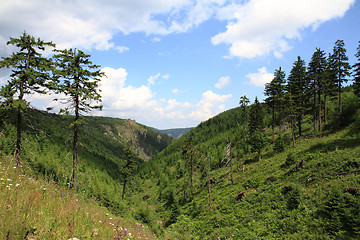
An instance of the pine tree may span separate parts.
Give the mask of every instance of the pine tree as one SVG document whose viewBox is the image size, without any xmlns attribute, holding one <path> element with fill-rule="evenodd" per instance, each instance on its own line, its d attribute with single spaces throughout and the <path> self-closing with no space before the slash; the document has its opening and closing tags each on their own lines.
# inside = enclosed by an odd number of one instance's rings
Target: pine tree
<svg viewBox="0 0 360 240">
<path fill-rule="evenodd" d="M 265 85 L 265 96 L 269 96 L 268 97 L 265 101 L 269 105 L 272 110 L 272 122 L 273 136 L 273 140 L 274 142 L 275 130 L 274 132 L 275 124 L 275 111 L 277 110 L 281 113 L 282 105 L 284 102 L 284 93 L 286 80 L 285 77 L 285 72 L 281 70 L 280 66 L 278 70 L 277 68 L 274 73 L 274 77 L 273 80 Z M 281 124 L 281 120 L 280 118 L 280 122 Z"/>
<path fill-rule="evenodd" d="M 247 129 L 246 128 L 248 120 L 247 107 L 250 102 L 250 100 L 245 96 L 247 95 L 243 95 L 240 99 L 239 104 L 242 111 L 243 129 L 243 137 L 245 141 L 246 139 L 246 133 Z"/>
<path fill-rule="evenodd" d="M 102 109 L 102 106 L 98 104 L 101 100 L 101 96 L 99 93 L 98 84 L 100 80 L 99 77 L 104 76 L 104 73 L 99 70 L 100 65 L 95 65 L 89 60 L 90 56 L 79 50 L 66 49 L 64 50 L 54 50 L 58 53 L 53 57 L 56 62 L 56 67 L 53 72 L 54 77 L 57 81 L 59 85 L 57 91 L 66 95 L 67 99 L 66 100 L 67 106 L 60 112 L 68 114 L 73 111 L 75 117 L 72 124 L 73 130 L 73 186 L 76 191 L 77 188 L 77 158 L 79 126 L 83 123 L 81 116 L 82 113 L 87 113 L 94 109 Z"/>
<path fill-rule="evenodd" d="M 357 53 L 355 55 L 358 61 L 353 66 L 354 85 L 354 91 L 357 96 L 360 97 L 360 40 L 359 42 L 359 46 L 357 48 Z"/>
<path fill-rule="evenodd" d="M 306 75 L 306 69 L 305 62 L 299 55 L 297 61 L 294 62 L 293 67 L 287 80 L 287 91 L 290 95 L 290 97 L 293 103 L 293 110 L 294 112 L 292 116 L 295 118 L 297 115 L 299 136 L 302 136 L 302 117 L 304 113 L 305 109 L 305 104 L 307 100 L 308 79 Z"/>
<path fill-rule="evenodd" d="M 250 111 L 249 116 L 250 114 L 249 125 L 249 133 L 252 134 L 258 131 L 258 130 L 262 130 L 263 124 L 263 120 L 264 114 L 262 108 L 256 96 L 254 102 L 250 107 Z"/>
<path fill-rule="evenodd" d="M 188 138 L 186 139 L 184 144 L 182 148 L 182 155 L 186 163 L 188 170 L 189 181 L 190 195 L 192 198 L 193 188 L 193 178 L 194 168 L 195 156 L 195 152 L 193 140 L 193 133 L 190 133 Z"/>
<path fill-rule="evenodd" d="M 11 108 L 16 109 L 17 113 L 17 120 L 16 124 L 17 132 L 16 150 L 15 150 L 17 162 L 19 165 L 21 158 L 21 128 L 23 115 L 27 108 L 28 103 L 25 99 L 25 94 L 36 93 L 45 94 L 54 84 L 49 80 L 50 78 L 49 71 L 52 65 L 50 60 L 42 56 L 38 51 L 44 51 L 46 47 L 56 47 L 52 42 L 43 42 L 40 38 L 36 39 L 25 32 L 18 38 L 10 38 L 6 45 L 13 45 L 19 49 L 18 51 L 13 53 L 10 57 L 3 57 L 0 63 L 0 68 L 10 68 L 12 72 L 6 85 L 2 87 L 1 94 L 5 99 L 3 103 L 4 104 Z"/>
<path fill-rule="evenodd" d="M 124 179 L 123 181 L 123 185 L 122 198 L 123 200 L 125 195 L 126 190 L 126 186 L 127 184 L 131 179 L 132 178 L 135 167 L 135 155 L 131 149 L 129 148 L 131 147 L 125 147 L 125 163 L 123 167 L 121 169 L 121 173 Z"/>
<path fill-rule="evenodd" d="M 325 72 L 327 64 L 326 59 L 326 55 L 324 51 L 318 48 L 315 49 L 317 50 L 313 53 L 310 63 L 309 61 L 308 71 L 308 75 L 310 82 L 311 93 L 313 94 L 313 102 L 314 124 L 314 132 L 316 129 L 316 124 L 318 121 L 318 128 L 320 132 L 322 128 L 321 123 L 322 116 L 321 115 L 322 110 L 321 101 L 321 94 L 323 90 L 323 86 L 325 77 Z M 316 107 L 316 103 L 317 101 L 317 105 Z M 318 101 L 315 100 L 317 99 Z"/>
<path fill-rule="evenodd" d="M 338 96 L 338 113 L 341 118 L 343 108 L 342 103 L 342 99 L 341 95 L 342 91 L 342 84 L 347 82 L 348 81 L 347 77 L 349 77 L 350 73 L 351 67 L 348 61 L 348 56 L 347 58 L 346 52 L 345 45 L 343 40 L 337 40 L 333 49 L 333 52 L 330 58 L 331 64 L 332 64 L 335 77 L 335 82 L 337 86 Z"/>
</svg>

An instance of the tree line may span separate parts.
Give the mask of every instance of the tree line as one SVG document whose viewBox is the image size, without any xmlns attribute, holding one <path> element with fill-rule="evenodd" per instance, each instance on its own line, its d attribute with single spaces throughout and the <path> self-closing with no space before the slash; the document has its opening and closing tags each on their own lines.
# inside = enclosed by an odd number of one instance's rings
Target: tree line
<svg viewBox="0 0 360 240">
<path fill-rule="evenodd" d="M 314 131 L 321 132 L 325 124 L 329 121 L 328 104 L 329 99 L 337 98 L 336 114 L 333 114 L 332 119 L 340 126 L 343 119 L 343 114 L 342 91 L 344 84 L 350 80 L 353 75 L 353 84 L 356 95 L 360 97 L 360 42 L 355 55 L 358 61 L 352 67 L 347 56 L 345 45 L 343 40 L 337 40 L 334 45 L 332 53 L 326 54 L 324 50 L 317 48 L 313 54 L 308 65 L 299 55 L 296 61 L 295 61 L 287 78 L 284 70 L 280 67 L 274 71 L 274 77 L 271 82 L 266 84 L 264 92 L 265 97 L 265 103 L 271 112 L 272 140 L 275 141 L 275 127 L 279 127 L 279 135 L 281 138 L 282 130 L 282 126 L 285 121 L 291 123 L 292 141 L 294 146 L 296 127 L 298 137 L 302 136 L 303 132 L 302 127 L 302 123 L 305 113 L 311 113 Z M 260 114 L 257 118 L 251 117 L 251 111 L 256 114 L 255 106 L 251 106 L 249 115 L 250 119 L 249 126 L 250 124 L 251 133 L 257 135 L 261 134 L 254 130 L 254 126 L 258 125 L 263 121 Z M 241 108 L 246 111 L 245 107 L 249 102 L 246 96 L 242 96 L 239 103 Z M 244 127 L 244 138 L 246 134 L 246 127 Z M 256 105 L 257 99 L 255 99 L 254 105 Z"/>
<path fill-rule="evenodd" d="M 36 38 L 25 32 L 18 38 L 11 38 L 6 44 L 15 46 L 17 50 L 7 57 L 2 57 L 0 64 L 0 68 L 7 68 L 12 71 L 5 85 L 1 87 L 0 94 L 0 102 L 1 110 L 14 111 L 16 114 L 16 128 L 17 134 L 16 145 L 14 150 L 16 158 L 17 164 L 21 164 L 21 139 L 23 117 L 30 104 L 25 98 L 26 94 L 49 94 L 54 93 L 64 97 L 53 100 L 60 102 L 63 106 L 59 112 L 63 114 L 74 114 L 74 119 L 71 125 L 73 132 L 73 188 L 77 190 L 77 158 L 79 127 L 83 122 L 81 115 L 95 109 L 102 109 L 99 85 L 100 78 L 105 74 L 100 70 L 100 66 L 92 63 L 89 56 L 80 50 L 70 48 L 61 50 L 54 48 L 57 46 L 52 42 L 46 42 L 38 38 Z M 47 48 L 53 48 L 53 53 L 52 57 L 45 57 L 42 55 Z"/>
</svg>

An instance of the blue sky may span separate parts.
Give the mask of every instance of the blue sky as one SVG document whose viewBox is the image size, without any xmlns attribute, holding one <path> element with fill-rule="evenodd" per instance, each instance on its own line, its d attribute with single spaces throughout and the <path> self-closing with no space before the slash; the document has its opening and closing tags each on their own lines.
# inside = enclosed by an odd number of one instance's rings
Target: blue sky
<svg viewBox="0 0 360 240">
<path fill-rule="evenodd" d="M 95 115 L 134 119 L 143 124 L 161 129 L 184 127 L 192 127 L 221 112 L 238 106 L 240 96 L 246 94 L 253 103 L 255 96 L 263 100 L 264 84 L 272 79 L 274 70 L 281 66 L 288 75 L 294 61 L 300 56 L 308 63 L 317 46 L 331 54 L 335 40 L 343 39 L 347 49 L 347 54 L 352 65 L 356 60 L 354 56 L 360 37 L 358 26 L 360 19 L 360 3 L 355 0 L 173 0 L 111 0 L 101 1 L 91 0 L 59 1 L 36 0 L 4 1 L 0 6 L 0 56 L 8 56 L 14 49 L 5 45 L 9 37 L 17 37 L 25 30 L 30 34 L 56 43 L 58 48 L 79 48 L 90 54 L 92 62 L 100 65 L 108 77 L 102 79 L 103 111 L 91 113 Z M 32 95 L 27 97 L 33 106 L 43 109 L 49 106 L 61 107 L 52 102 L 53 96 Z M 10 71 L 0 70 L 0 85 L 5 84 Z"/>
</svg>

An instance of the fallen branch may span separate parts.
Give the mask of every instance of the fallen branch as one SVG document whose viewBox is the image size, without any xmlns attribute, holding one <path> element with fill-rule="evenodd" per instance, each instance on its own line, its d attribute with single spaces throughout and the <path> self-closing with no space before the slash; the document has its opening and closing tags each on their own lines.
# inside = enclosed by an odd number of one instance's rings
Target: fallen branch
<svg viewBox="0 0 360 240">
<path fill-rule="evenodd" d="M 343 175 L 345 175 L 351 173 L 360 172 L 360 169 L 356 169 L 358 170 L 354 170 L 340 173 L 331 174 L 330 176 Z"/>
</svg>

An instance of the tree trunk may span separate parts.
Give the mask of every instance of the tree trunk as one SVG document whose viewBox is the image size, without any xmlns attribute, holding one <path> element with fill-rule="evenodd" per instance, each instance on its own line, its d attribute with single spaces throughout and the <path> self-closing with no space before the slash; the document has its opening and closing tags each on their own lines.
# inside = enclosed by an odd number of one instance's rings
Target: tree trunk
<svg viewBox="0 0 360 240">
<path fill-rule="evenodd" d="M 316 106 L 316 91 L 314 90 L 313 102 L 314 118 L 314 122 L 313 127 L 315 132 L 316 130 L 316 126 L 317 118 L 316 120 L 317 115 Z"/>
<path fill-rule="evenodd" d="M 190 193 L 192 197 L 193 183 L 193 149 L 191 146 L 191 150 L 190 163 Z"/>
<path fill-rule="evenodd" d="M 324 124 L 326 124 L 327 120 L 327 101 L 326 98 L 327 100 L 327 95 L 325 91 L 324 96 Z"/>
<path fill-rule="evenodd" d="M 122 198 L 123 201 L 124 199 L 125 192 L 127 180 L 126 178 L 128 177 L 125 177 L 123 185 Z"/>
<path fill-rule="evenodd" d="M 301 112 L 299 112 L 298 117 L 299 132 L 299 136 L 302 136 L 302 121 L 301 123 L 302 119 L 302 115 Z"/>
<path fill-rule="evenodd" d="M 272 112 L 272 133 L 273 143 L 275 140 L 275 105 L 273 105 Z"/>
<path fill-rule="evenodd" d="M 206 162 L 206 157 L 205 160 L 205 166 L 208 165 L 207 167 L 207 178 L 208 194 L 209 208 L 211 208 L 211 190 L 210 175 L 210 158 L 208 153 L 207 160 L 208 160 L 208 164 Z M 205 168 L 206 170 L 206 167 Z"/>
<path fill-rule="evenodd" d="M 17 139 L 15 155 L 16 153 L 16 164 L 19 165 L 21 161 L 21 155 L 20 157 L 21 149 L 21 128 L 22 118 L 21 107 L 18 108 L 17 121 Z"/>
<path fill-rule="evenodd" d="M 342 113 L 342 104 L 341 89 L 341 82 L 339 78 L 338 89 L 339 107 L 339 114 L 341 117 Z"/>
<path fill-rule="evenodd" d="M 321 104 L 321 92 L 319 88 L 318 91 L 318 129 L 320 133 L 322 129 L 321 114 L 321 109 L 322 111 Z"/>
<path fill-rule="evenodd" d="M 295 126 L 294 121 L 295 123 L 294 117 L 291 117 L 291 124 L 292 134 L 293 146 L 295 146 L 295 132 L 294 134 L 295 130 L 295 128 L 294 124 Z"/>
<path fill-rule="evenodd" d="M 74 127 L 73 146 L 73 187 L 76 192 L 77 189 L 77 158 L 78 140 L 78 124 L 77 122 L 79 118 L 79 100 L 78 96 L 76 96 L 75 101 L 75 114 Z"/>
<path fill-rule="evenodd" d="M 231 183 L 234 184 L 233 175 L 232 162 L 232 158 L 231 147 L 232 149 L 231 144 L 232 144 L 230 140 L 229 142 L 229 154 L 228 158 L 229 156 L 230 165 L 230 169 Z"/>
</svg>

